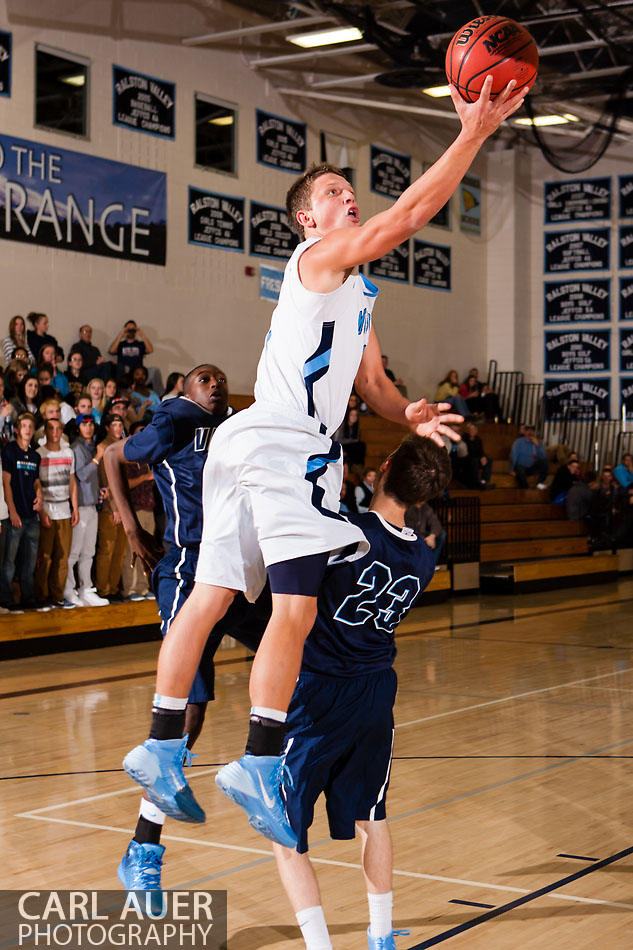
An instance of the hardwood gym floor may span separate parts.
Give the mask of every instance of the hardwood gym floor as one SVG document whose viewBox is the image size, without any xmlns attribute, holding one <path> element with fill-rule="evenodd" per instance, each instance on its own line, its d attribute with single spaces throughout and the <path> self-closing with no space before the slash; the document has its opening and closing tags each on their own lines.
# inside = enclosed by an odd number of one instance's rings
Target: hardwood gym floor
<svg viewBox="0 0 633 950">
<path fill-rule="evenodd" d="M 397 725 L 394 763 L 388 805 L 395 852 L 395 926 L 410 929 L 410 935 L 395 938 L 399 950 L 446 945 L 447 950 L 560 950 L 599 947 L 603 950 L 630 950 L 633 903 L 633 579 L 594 588 L 528 595 L 460 598 L 414 611 L 399 630 Z M 1 888 L 117 888 L 116 869 L 135 824 L 140 792 L 119 768 L 124 753 L 146 735 L 157 644 L 149 643 L 3 662 L 0 666 L 3 721 L 0 832 L 3 848 Z M 169 888 L 226 888 L 229 902 L 229 950 L 301 950 L 303 942 L 277 878 L 268 842 L 250 830 L 240 811 L 216 791 L 212 776 L 220 764 L 242 753 L 249 663 L 238 647 L 219 652 L 217 699 L 200 742 L 191 782 L 209 817 L 204 827 L 166 821 L 164 885 Z M 334 948 L 366 948 L 367 913 L 356 842 L 330 842 L 321 808 L 311 838 Z"/>
</svg>

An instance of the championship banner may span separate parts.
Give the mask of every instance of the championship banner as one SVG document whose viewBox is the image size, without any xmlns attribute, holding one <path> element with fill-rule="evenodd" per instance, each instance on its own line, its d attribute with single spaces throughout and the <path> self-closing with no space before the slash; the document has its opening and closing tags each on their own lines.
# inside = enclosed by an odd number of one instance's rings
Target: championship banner
<svg viewBox="0 0 633 950">
<path fill-rule="evenodd" d="M 481 179 L 466 175 L 459 186 L 459 201 L 460 227 L 461 231 L 479 235 L 481 231 Z"/>
<path fill-rule="evenodd" d="M 633 277 L 620 277 L 619 283 L 620 297 L 620 305 L 619 320 L 633 320 Z"/>
<path fill-rule="evenodd" d="M 544 369 L 546 373 L 608 372 L 610 368 L 610 330 L 606 330 L 566 332 L 559 333 L 545 332 L 545 352 Z"/>
<path fill-rule="evenodd" d="M 620 329 L 620 372 L 629 372 L 633 371 L 633 329 Z"/>
<path fill-rule="evenodd" d="M 11 77 L 12 55 L 12 34 L 4 31 L 0 31 L 0 96 L 11 96 Z"/>
<path fill-rule="evenodd" d="M 447 291 L 451 291 L 451 247 L 432 244 L 414 239 L 413 248 L 413 285 Z"/>
<path fill-rule="evenodd" d="M 603 219 L 609 219 L 611 215 L 611 177 L 566 181 L 546 182 L 544 186 L 545 224 Z"/>
<path fill-rule="evenodd" d="M 266 113 L 256 109 L 257 162 L 293 173 L 301 173 L 305 171 L 306 165 L 306 123 L 290 120 Z"/>
<path fill-rule="evenodd" d="M 610 378 L 594 378 L 590 379 L 567 381 L 546 379 L 544 391 L 546 419 L 551 420 L 560 418 L 568 411 L 574 418 L 594 419 L 597 407 L 599 419 L 608 419 L 610 415 Z"/>
<path fill-rule="evenodd" d="M 272 267 L 268 265 L 262 264 L 260 268 L 260 299 L 278 301 L 282 282 L 283 281 L 284 271 Z"/>
<path fill-rule="evenodd" d="M 544 238 L 545 246 L 544 269 L 546 273 L 581 270 L 608 269 L 610 257 L 610 230 L 606 228 L 578 231 L 567 231 L 545 232 Z"/>
<path fill-rule="evenodd" d="M 213 193 L 189 186 L 188 219 L 188 237 L 189 243 L 244 253 L 245 245 L 245 229 L 244 225 L 245 205 L 244 198 Z"/>
<path fill-rule="evenodd" d="M 411 181 L 411 159 L 409 155 L 401 154 L 382 149 L 372 144 L 370 148 L 370 187 L 373 192 L 392 198 L 397 198 L 409 185 Z"/>
<path fill-rule="evenodd" d="M 285 209 L 266 205 L 250 200 L 250 255 L 288 260 L 299 241 L 298 236 L 292 231 Z"/>
<path fill-rule="evenodd" d="M 629 416 L 633 416 L 633 377 L 621 377 L 620 380 L 621 402 L 620 407 L 620 412 L 624 408 L 627 417 Z"/>
<path fill-rule="evenodd" d="M 113 123 L 134 130 L 171 139 L 175 138 L 175 84 L 167 81 L 158 79 L 114 65 L 113 70 Z"/>
<path fill-rule="evenodd" d="M 369 263 L 368 267 L 370 277 L 391 280 L 401 283 L 409 283 L 409 259 L 410 255 L 409 246 L 409 239 L 395 248 L 379 259 Z"/>
<path fill-rule="evenodd" d="M 620 226 L 619 231 L 619 267 L 623 269 L 633 268 L 633 226 Z"/>
<path fill-rule="evenodd" d="M 610 321 L 610 278 L 593 280 L 565 282 L 546 282 L 544 289 L 544 323 L 549 324 L 589 321 Z"/>
<path fill-rule="evenodd" d="M 633 217 L 633 175 L 623 175 L 618 178 L 619 196 L 619 218 Z"/>
<path fill-rule="evenodd" d="M 166 258 L 166 177 L 164 173 L 0 134 L 0 216 L 0 238 L 145 263 L 164 265 Z"/>
</svg>

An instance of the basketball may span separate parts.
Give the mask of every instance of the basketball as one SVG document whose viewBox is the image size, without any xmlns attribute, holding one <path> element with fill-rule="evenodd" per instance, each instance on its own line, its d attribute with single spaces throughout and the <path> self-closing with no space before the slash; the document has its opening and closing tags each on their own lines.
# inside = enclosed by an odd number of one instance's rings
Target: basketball
<svg viewBox="0 0 633 950">
<path fill-rule="evenodd" d="M 445 65 L 447 77 L 450 83 L 455 85 L 463 99 L 470 102 L 477 100 L 487 74 L 493 76 L 491 99 L 501 93 L 511 79 L 516 80 L 515 91 L 526 90 L 533 84 L 538 72 L 538 51 L 533 38 L 526 28 L 512 19 L 500 16 L 482 16 L 473 19 L 462 27 L 453 37 L 447 49 Z"/>
</svg>

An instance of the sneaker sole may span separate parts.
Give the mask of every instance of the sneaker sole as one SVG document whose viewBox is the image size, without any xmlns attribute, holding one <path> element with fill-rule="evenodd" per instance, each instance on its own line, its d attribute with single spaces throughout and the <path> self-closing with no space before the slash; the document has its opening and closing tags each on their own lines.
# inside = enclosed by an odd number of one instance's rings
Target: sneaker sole
<svg viewBox="0 0 633 950">
<path fill-rule="evenodd" d="M 124 858 L 117 869 L 117 876 L 121 884 L 128 894 L 133 893 L 138 896 L 138 905 L 143 916 L 153 919 L 165 911 L 163 891 L 162 888 L 138 888 L 130 887 L 125 879 L 125 874 L 123 868 Z M 150 903 L 151 915 L 147 913 L 147 908 L 144 909 L 143 895 L 151 894 Z"/>
<path fill-rule="evenodd" d="M 237 781 L 246 779 L 250 782 L 250 776 L 246 775 L 237 763 L 231 763 L 217 773 L 215 781 L 217 786 L 222 793 L 246 812 L 249 823 L 254 830 L 268 839 L 285 847 L 295 848 L 297 841 L 296 837 L 292 837 L 281 834 L 271 828 L 269 820 L 257 813 L 257 806 L 261 806 L 258 798 L 237 787 Z"/>
<path fill-rule="evenodd" d="M 180 821 L 188 823 L 204 823 L 206 819 L 206 814 L 196 801 L 191 791 L 188 787 L 175 793 L 173 803 L 165 800 L 154 792 L 152 787 L 160 774 L 154 756 L 141 746 L 131 751 L 123 760 L 123 767 L 127 774 L 136 782 L 143 787 L 150 801 L 168 816 Z"/>
</svg>

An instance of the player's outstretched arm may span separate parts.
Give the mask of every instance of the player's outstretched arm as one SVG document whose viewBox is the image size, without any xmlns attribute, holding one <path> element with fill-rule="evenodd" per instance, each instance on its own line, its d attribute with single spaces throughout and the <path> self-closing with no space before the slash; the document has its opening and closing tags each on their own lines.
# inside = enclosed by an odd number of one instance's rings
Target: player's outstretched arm
<svg viewBox="0 0 633 950">
<path fill-rule="evenodd" d="M 486 139 L 495 132 L 502 122 L 519 109 L 525 98 L 525 89 L 514 94 L 515 80 L 511 81 L 503 92 L 494 99 L 489 98 L 493 77 L 487 76 L 479 97 L 473 104 L 463 100 L 455 88 L 451 86 L 451 95 L 462 126 L 458 136 L 433 166 L 407 188 L 391 208 L 372 217 L 362 226 L 355 228 L 342 228 L 331 232 L 309 251 L 310 257 L 320 268 L 339 273 L 357 265 L 379 258 L 424 227 L 453 194 Z"/>
<path fill-rule="evenodd" d="M 153 536 L 141 527 L 134 509 L 124 467 L 125 461 L 124 446 L 127 439 L 123 439 L 110 445 L 106 450 L 104 457 L 104 462 L 108 481 L 108 485 L 121 518 L 124 529 L 127 536 L 134 559 L 138 557 L 141 561 L 146 574 L 151 574 L 164 553 Z"/>
</svg>

